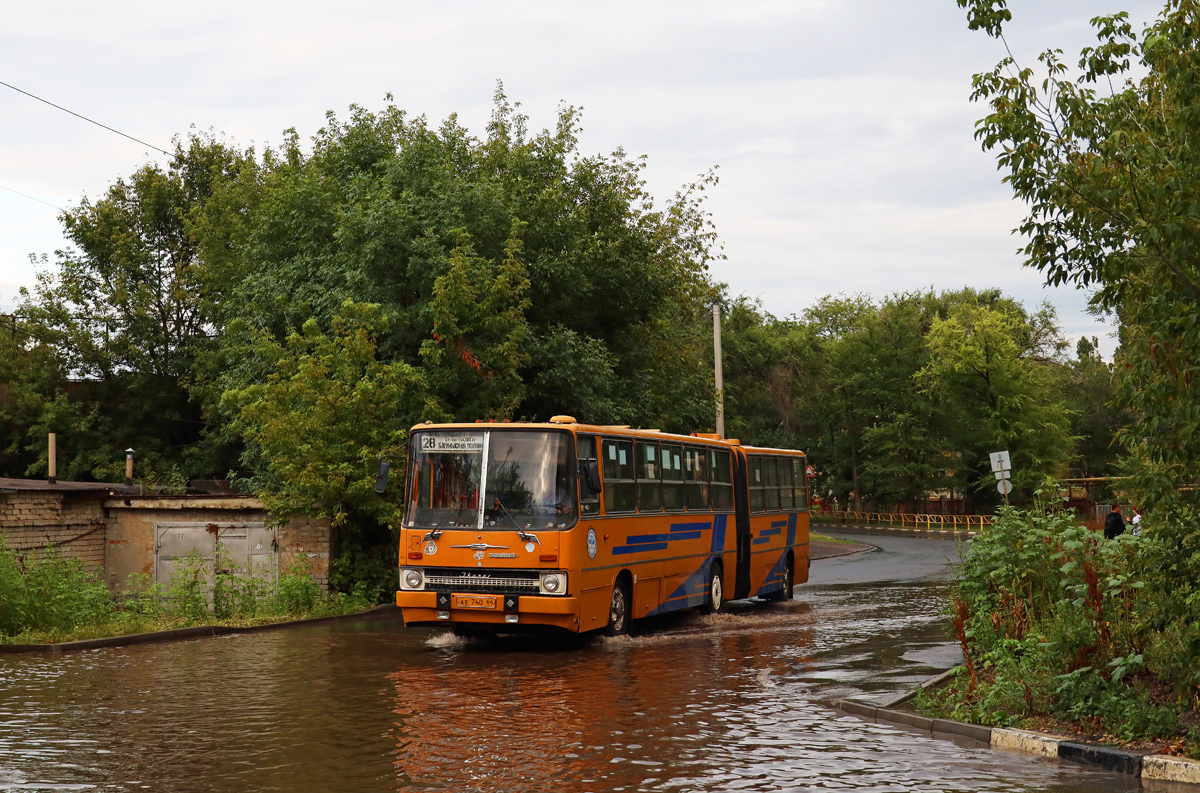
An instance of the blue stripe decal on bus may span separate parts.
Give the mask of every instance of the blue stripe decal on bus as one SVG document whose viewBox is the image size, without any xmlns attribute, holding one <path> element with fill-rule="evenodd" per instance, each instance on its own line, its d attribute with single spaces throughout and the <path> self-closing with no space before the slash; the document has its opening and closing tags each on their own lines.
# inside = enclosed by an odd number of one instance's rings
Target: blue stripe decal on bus
<svg viewBox="0 0 1200 793">
<path fill-rule="evenodd" d="M 775 528 L 765 529 L 760 532 L 760 537 L 765 537 L 777 535 L 783 531 L 782 527 Z"/>
<path fill-rule="evenodd" d="M 612 549 L 613 555 L 636 553 L 648 551 L 663 550 L 668 547 L 668 543 L 664 542 L 658 543 L 647 543 L 635 545 L 617 546 Z"/>
<path fill-rule="evenodd" d="M 752 545 L 762 544 L 770 541 L 771 537 L 759 537 L 752 539 Z"/>
<path fill-rule="evenodd" d="M 713 523 L 700 522 L 675 523 L 670 525 L 669 533 L 626 536 L 625 545 L 614 546 L 612 553 L 616 555 L 662 550 L 668 548 L 668 543 L 683 540 L 700 539 L 703 531 L 719 524 L 720 541 L 723 545 L 726 515 L 716 515 Z M 718 540 L 714 531 L 714 543 Z"/>
<path fill-rule="evenodd" d="M 703 604 L 708 596 L 707 585 L 712 564 L 724 550 L 725 536 L 728 516 L 724 514 L 714 516 L 712 525 L 713 533 L 709 555 L 701 564 L 683 583 L 667 596 L 661 604 L 646 616 L 650 616 L 693 607 Z"/>
<path fill-rule="evenodd" d="M 779 558 L 768 573 L 762 586 L 756 591 L 755 596 L 761 596 L 780 589 L 786 585 L 783 577 L 786 566 L 787 552 L 791 549 L 795 542 L 798 515 L 793 513 L 788 516 L 786 523 L 788 529 L 786 545 L 783 549 Z"/>
<path fill-rule="evenodd" d="M 667 542 L 672 536 L 668 534 L 653 534 L 649 535 L 642 535 L 630 536 L 626 538 L 626 544 L 631 545 L 638 544 Z"/>
<path fill-rule="evenodd" d="M 711 553 L 716 554 L 724 551 L 724 542 L 727 518 L 726 513 L 715 516 L 713 523 L 713 535 L 712 540 Z"/>
<path fill-rule="evenodd" d="M 772 529 L 781 529 L 787 526 L 789 522 L 788 520 L 784 520 L 780 521 L 774 521 L 770 524 Z M 792 517 L 794 523 L 794 515 L 790 517 Z"/>
</svg>

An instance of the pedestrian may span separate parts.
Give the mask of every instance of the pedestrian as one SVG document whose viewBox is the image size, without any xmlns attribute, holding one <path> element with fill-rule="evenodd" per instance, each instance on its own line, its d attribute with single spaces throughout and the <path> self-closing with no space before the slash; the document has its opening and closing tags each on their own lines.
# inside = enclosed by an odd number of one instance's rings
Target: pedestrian
<svg viewBox="0 0 1200 793">
<path fill-rule="evenodd" d="M 1130 520 L 1130 533 L 1135 536 L 1141 536 L 1142 532 L 1141 521 L 1143 520 L 1138 507 L 1132 506 L 1133 516 Z"/>
<path fill-rule="evenodd" d="M 1120 512 L 1120 508 L 1119 504 L 1114 504 L 1111 511 L 1106 517 L 1104 527 L 1104 534 L 1107 539 L 1113 539 L 1125 532 L 1125 525 L 1124 520 Z"/>
</svg>

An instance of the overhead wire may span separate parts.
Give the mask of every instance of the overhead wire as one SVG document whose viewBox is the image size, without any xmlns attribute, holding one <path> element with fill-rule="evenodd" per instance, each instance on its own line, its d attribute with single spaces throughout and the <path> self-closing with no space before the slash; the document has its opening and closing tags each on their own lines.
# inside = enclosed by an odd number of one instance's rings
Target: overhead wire
<svg viewBox="0 0 1200 793">
<path fill-rule="evenodd" d="M 83 115 L 1 80 L 0 84 L 26 96 L 109 131 L 174 158 L 177 156 L 166 150 Z"/>
<path fill-rule="evenodd" d="M 183 156 L 160 147 L 110 126 L 4 81 L 0 80 L 0 85 L 89 123 L 127 139 L 161 153 L 178 162 L 183 162 Z M 242 186 L 251 188 L 260 193 L 296 209 L 304 209 L 298 205 L 277 195 L 265 191 L 261 185 L 241 181 L 234 175 L 232 181 Z M 24 197 L 40 200 L 27 195 Z M 61 207 L 54 207 L 63 211 Z"/>
<path fill-rule="evenodd" d="M 38 198 L 6 186 L 0 183 L 0 189 L 2 189 L 16 194 L 31 200 L 56 209 L 65 213 L 66 209 Z"/>
</svg>

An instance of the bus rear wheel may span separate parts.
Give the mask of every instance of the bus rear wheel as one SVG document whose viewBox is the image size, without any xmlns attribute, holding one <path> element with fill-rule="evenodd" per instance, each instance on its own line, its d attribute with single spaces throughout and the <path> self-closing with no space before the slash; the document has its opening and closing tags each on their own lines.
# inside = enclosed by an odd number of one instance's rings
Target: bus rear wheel
<svg viewBox="0 0 1200 793">
<path fill-rule="evenodd" d="M 793 595 L 794 583 L 794 565 L 792 557 L 789 555 L 785 563 L 785 567 L 783 574 L 784 587 L 779 591 L 770 593 L 765 599 L 769 601 L 778 602 L 784 602 L 791 599 Z"/>
<path fill-rule="evenodd" d="M 617 636 L 626 635 L 629 631 L 630 615 L 630 597 L 626 581 L 619 577 L 615 584 L 611 595 L 609 620 L 604 632 L 608 636 Z"/>
<path fill-rule="evenodd" d="M 719 564 L 713 564 L 710 570 L 705 601 L 701 607 L 701 613 L 706 614 L 721 613 L 724 609 L 725 603 L 723 583 L 723 570 Z"/>
</svg>

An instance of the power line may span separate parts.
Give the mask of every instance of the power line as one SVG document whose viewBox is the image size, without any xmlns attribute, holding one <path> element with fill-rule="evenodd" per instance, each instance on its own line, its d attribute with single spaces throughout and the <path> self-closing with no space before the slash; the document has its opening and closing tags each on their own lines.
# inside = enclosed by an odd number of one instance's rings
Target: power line
<svg viewBox="0 0 1200 793">
<path fill-rule="evenodd" d="M 41 97 L 0 80 L 0 84 L 26 96 L 74 116 L 80 119 L 162 153 L 173 158 L 177 157 L 173 153 L 90 118 L 61 106 Z"/>
<path fill-rule="evenodd" d="M 1 85 L 61 111 L 161 153 L 180 163 L 184 162 L 183 156 L 154 145 L 107 125 L 5 82 L 0 80 Z M 260 185 L 241 181 L 237 175 L 232 175 L 231 181 L 241 186 L 249 188 L 265 196 L 298 210 L 304 211 L 304 207 L 278 195 L 267 191 Z M 40 200 L 29 196 L 24 196 L 36 200 Z M 61 207 L 54 207 L 63 211 Z"/>
<path fill-rule="evenodd" d="M 68 211 L 63 208 L 22 192 L 1 184 L 0 183 L 0 188 L 45 205 L 63 212 Z"/>
</svg>

